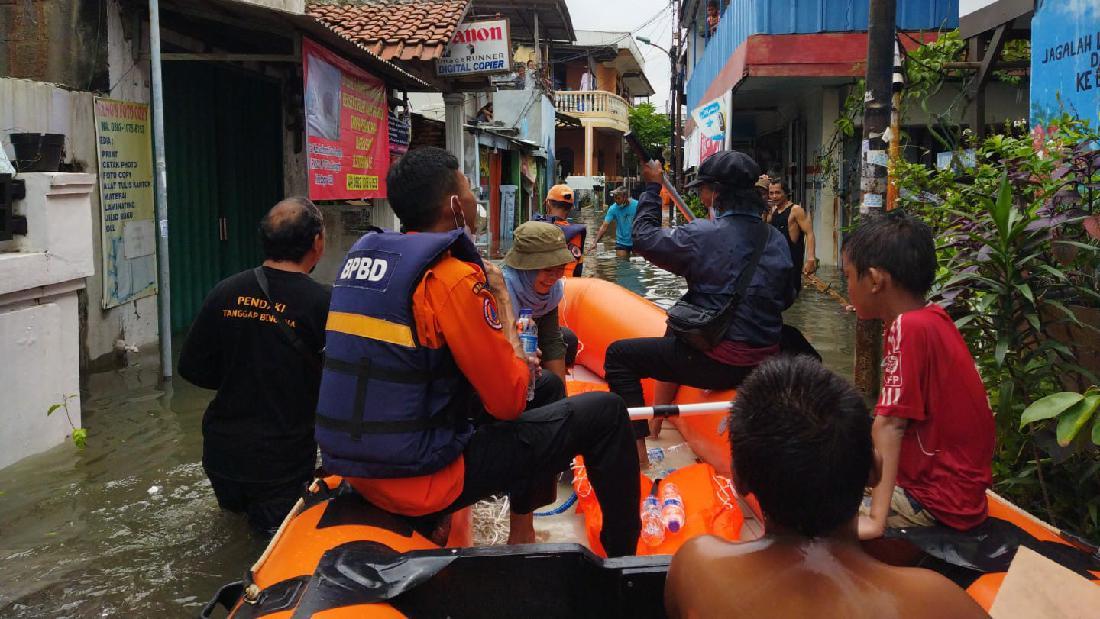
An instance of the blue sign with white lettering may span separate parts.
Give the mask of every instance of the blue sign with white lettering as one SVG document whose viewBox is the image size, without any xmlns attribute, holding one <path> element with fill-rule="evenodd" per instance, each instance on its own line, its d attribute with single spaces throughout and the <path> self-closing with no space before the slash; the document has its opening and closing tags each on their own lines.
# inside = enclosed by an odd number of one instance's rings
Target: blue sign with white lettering
<svg viewBox="0 0 1100 619">
<path fill-rule="evenodd" d="M 1039 0 L 1032 23 L 1031 80 L 1031 126 L 1044 126 L 1064 112 L 1088 121 L 1094 127 L 1100 127 L 1100 0 Z"/>
</svg>

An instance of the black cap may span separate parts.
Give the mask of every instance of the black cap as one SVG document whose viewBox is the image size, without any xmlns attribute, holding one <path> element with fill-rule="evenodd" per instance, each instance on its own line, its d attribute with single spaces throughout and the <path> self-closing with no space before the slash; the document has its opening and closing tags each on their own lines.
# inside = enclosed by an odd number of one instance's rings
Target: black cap
<svg viewBox="0 0 1100 619">
<path fill-rule="evenodd" d="M 738 151 L 727 150 L 718 152 L 706 159 L 701 165 L 696 179 L 687 184 L 685 188 L 691 188 L 706 183 L 717 183 L 732 188 L 753 186 L 761 175 L 760 167 L 751 157 Z"/>
</svg>

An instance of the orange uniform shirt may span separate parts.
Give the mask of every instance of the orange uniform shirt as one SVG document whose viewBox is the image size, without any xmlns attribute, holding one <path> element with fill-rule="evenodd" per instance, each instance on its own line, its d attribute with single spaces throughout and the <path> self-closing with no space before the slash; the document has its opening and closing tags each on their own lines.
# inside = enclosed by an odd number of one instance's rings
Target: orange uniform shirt
<svg viewBox="0 0 1100 619">
<path fill-rule="evenodd" d="M 449 348 L 460 370 L 471 383 L 487 412 L 500 420 L 514 420 L 524 411 L 530 374 L 527 364 L 519 358 L 503 333 L 495 299 L 485 287 L 485 274 L 476 266 L 447 255 L 426 272 L 413 294 L 413 309 L 416 333 L 421 346 L 434 349 Z M 347 478 L 350 485 L 378 507 L 399 514 L 418 516 L 436 512 L 451 504 L 463 490 L 464 460 L 462 456 L 433 474 L 410 478 L 380 479 Z"/>
</svg>

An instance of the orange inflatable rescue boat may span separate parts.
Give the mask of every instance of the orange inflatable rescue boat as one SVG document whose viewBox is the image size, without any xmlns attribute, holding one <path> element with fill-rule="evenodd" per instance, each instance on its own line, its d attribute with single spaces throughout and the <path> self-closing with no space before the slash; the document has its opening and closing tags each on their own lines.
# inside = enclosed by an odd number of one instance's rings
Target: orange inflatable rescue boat
<svg viewBox="0 0 1100 619">
<path fill-rule="evenodd" d="M 411 522 L 370 505 L 337 476 L 318 480 L 293 510 L 243 581 L 226 585 L 202 612 L 209 617 L 220 604 L 238 618 L 451 616 L 664 617 L 663 588 L 670 555 L 689 538 L 708 532 L 734 541 L 741 536 L 745 505 L 756 520 L 764 521 L 752 497 L 737 497 L 729 480 L 730 452 L 725 413 L 672 417 L 672 422 L 701 462 L 672 471 L 664 480 L 638 479 L 644 496 L 672 481 L 681 491 L 687 516 L 683 529 L 652 546 L 639 542 L 639 556 L 604 560 L 598 538 L 603 519 L 580 462 L 575 462 L 574 486 L 589 545 L 549 544 L 471 548 L 471 511 L 455 514 L 445 549 L 423 536 Z M 918 532 L 912 529 L 895 535 L 925 552 L 922 564 L 940 571 L 961 585 L 988 610 L 1018 546 L 1027 546 L 1089 578 L 1100 578 L 1100 560 L 1092 547 L 1045 524 L 993 494 L 989 496 L 990 520 L 976 531 L 960 533 L 937 527 Z M 581 340 L 576 364 L 567 385 L 570 394 L 608 389 L 602 378 L 605 350 L 618 339 L 662 335 L 665 331 L 665 312 L 654 304 L 614 284 L 590 278 L 568 278 L 559 315 Z M 675 404 L 729 401 L 735 394 L 684 387 L 679 389 Z M 652 402 L 652 381 L 643 381 L 647 402 Z"/>
<path fill-rule="evenodd" d="M 989 520 L 972 531 L 960 532 L 943 527 L 888 531 L 887 538 L 908 542 L 924 553 L 921 565 L 939 571 L 967 590 L 988 612 L 1018 547 L 1025 546 L 1100 584 L 1100 551 L 1093 545 L 1043 522 L 995 493 L 988 492 Z M 562 322 L 576 332 L 583 347 L 579 353 L 577 362 L 592 373 L 578 385 L 570 385 L 570 391 L 601 389 L 604 354 L 610 343 L 625 338 L 659 336 L 665 332 L 665 312 L 654 304 L 611 283 L 593 279 L 567 280 L 564 306 L 560 311 Z M 699 458 L 714 467 L 718 474 L 728 476 L 731 458 L 725 413 L 672 417 L 672 422 Z M 733 392 L 713 392 L 680 387 L 675 403 L 681 404 L 732 399 Z M 599 526 L 592 516 L 587 516 L 589 507 L 582 500 L 581 509 L 586 515 L 590 541 L 598 540 Z M 756 517 L 763 521 L 758 505 L 749 495 L 747 503 Z M 643 381 L 647 401 L 651 401 L 652 386 Z M 685 503 L 692 498 L 685 493 Z"/>
</svg>

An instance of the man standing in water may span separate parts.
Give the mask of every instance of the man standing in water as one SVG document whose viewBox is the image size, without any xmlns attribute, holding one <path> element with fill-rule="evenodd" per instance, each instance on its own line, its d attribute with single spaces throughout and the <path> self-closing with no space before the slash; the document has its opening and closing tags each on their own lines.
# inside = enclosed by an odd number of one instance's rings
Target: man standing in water
<svg viewBox="0 0 1100 619">
<path fill-rule="evenodd" d="M 669 617 L 850 617 L 974 618 L 986 616 L 977 603 L 942 575 L 925 569 L 893 567 L 877 561 L 862 550 L 857 533 L 858 511 L 870 473 L 872 486 L 882 471 L 882 461 L 874 456 L 870 432 L 871 420 L 861 395 L 848 382 L 815 361 L 802 357 L 780 357 L 764 362 L 740 387 L 729 420 L 735 482 L 740 493 L 755 493 L 764 514 L 767 533 L 762 539 L 736 544 L 707 535 L 691 539 L 674 555 L 666 583 L 665 602 Z"/>
<path fill-rule="evenodd" d="M 259 231 L 266 259 L 261 267 L 241 272 L 222 281 L 210 292 L 198 314 L 183 345 L 178 370 L 182 377 L 200 387 L 217 390 L 203 418 L 203 464 L 221 508 L 246 514 L 253 529 L 269 534 L 277 528 L 313 475 L 316 459 L 314 419 L 321 373 L 321 353 L 331 291 L 308 276 L 324 253 L 325 239 L 322 215 L 316 205 L 304 198 L 290 198 L 275 205 L 260 222 Z"/>
<path fill-rule="evenodd" d="M 616 225 L 616 236 L 615 247 L 617 256 L 623 258 L 629 257 L 633 248 L 633 238 L 632 233 L 633 223 L 638 207 L 638 201 L 630 197 L 625 186 L 615 189 L 611 193 L 614 203 L 608 210 L 593 242 L 594 247 L 606 233 L 610 223 L 614 221 Z"/>
<path fill-rule="evenodd" d="M 811 220 L 803 207 L 792 203 L 789 198 L 790 192 L 786 184 L 779 180 L 772 179 L 769 184 L 768 195 L 770 210 L 768 217 L 769 222 L 783 233 L 788 242 L 794 267 L 791 282 L 797 292 L 801 290 L 802 274 L 811 275 L 818 269 L 815 254 L 815 239 Z"/>
</svg>

